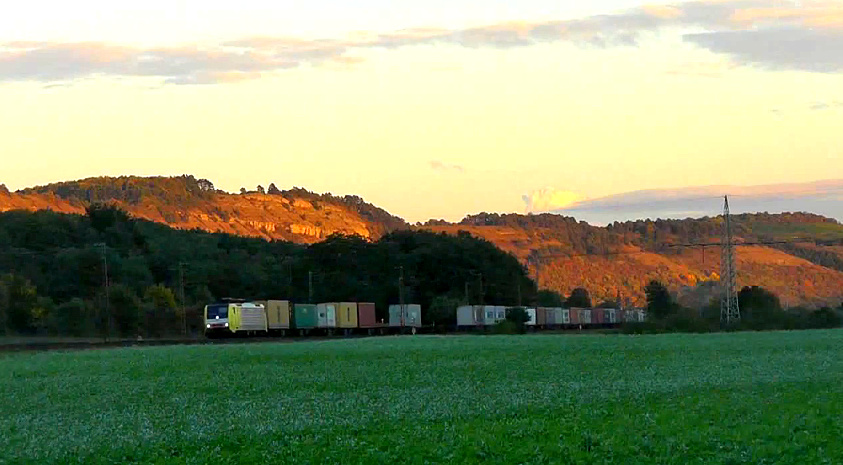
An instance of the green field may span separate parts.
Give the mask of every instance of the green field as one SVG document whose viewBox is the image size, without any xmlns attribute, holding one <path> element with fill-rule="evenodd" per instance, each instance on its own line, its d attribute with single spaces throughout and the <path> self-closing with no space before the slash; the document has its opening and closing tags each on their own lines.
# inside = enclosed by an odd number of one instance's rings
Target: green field
<svg viewBox="0 0 843 465">
<path fill-rule="evenodd" d="M 843 330 L 699 335 L 615 336 L 389 337 L 289 344 L 255 344 L 148 348 L 0 355 L 0 463 L 465 463 L 676 463 L 843 463 Z"/>
</svg>

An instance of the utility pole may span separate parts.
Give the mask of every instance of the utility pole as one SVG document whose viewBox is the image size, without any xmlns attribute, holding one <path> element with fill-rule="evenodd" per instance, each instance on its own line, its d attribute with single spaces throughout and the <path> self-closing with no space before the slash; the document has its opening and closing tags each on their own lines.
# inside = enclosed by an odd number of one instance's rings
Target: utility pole
<svg viewBox="0 0 843 465">
<path fill-rule="evenodd" d="M 110 302 L 109 290 L 110 290 L 108 273 L 107 252 L 107 247 L 105 243 L 99 243 L 95 245 L 100 247 L 102 251 L 103 266 L 104 276 L 105 298 L 106 312 L 105 310 L 104 333 L 104 341 L 108 342 L 111 323 Z"/>
<path fill-rule="evenodd" d="M 309 271 L 308 274 L 308 282 L 309 294 L 309 298 L 308 302 L 313 305 L 313 271 Z"/>
<path fill-rule="evenodd" d="M 399 291 L 400 313 L 400 325 L 403 332 L 403 328 L 405 325 L 405 313 L 404 290 L 404 266 L 399 266 L 400 271 L 399 280 Z"/>
<path fill-rule="evenodd" d="M 723 287 L 723 297 L 721 303 L 721 323 L 727 326 L 737 323 L 740 319 L 740 314 L 736 288 L 736 265 L 735 248 L 732 235 L 730 211 L 728 200 L 728 196 L 724 196 L 724 226 L 723 235 L 721 243 L 721 283 Z"/>
<path fill-rule="evenodd" d="M 180 283 L 181 305 L 181 311 L 183 331 L 183 335 L 187 335 L 187 324 L 185 304 L 185 293 L 184 274 L 184 270 L 185 262 L 179 262 Z"/>
</svg>

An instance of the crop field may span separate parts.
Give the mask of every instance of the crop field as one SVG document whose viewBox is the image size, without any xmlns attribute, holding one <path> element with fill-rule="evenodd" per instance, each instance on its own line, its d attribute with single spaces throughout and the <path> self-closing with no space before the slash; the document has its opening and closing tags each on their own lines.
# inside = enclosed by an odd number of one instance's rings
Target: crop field
<svg viewBox="0 0 843 465">
<path fill-rule="evenodd" d="M 343 463 L 553 463 L 678 463 L 799 463 L 843 463 L 843 330 L 797 332 L 642 336 L 416 336 L 276 344 L 235 344 L 0 355 L 0 463 Z"/>
</svg>

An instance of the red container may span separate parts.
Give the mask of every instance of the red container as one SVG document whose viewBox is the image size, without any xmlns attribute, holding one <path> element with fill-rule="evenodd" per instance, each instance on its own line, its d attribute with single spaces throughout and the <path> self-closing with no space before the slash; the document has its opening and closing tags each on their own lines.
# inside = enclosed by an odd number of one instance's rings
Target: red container
<svg viewBox="0 0 843 465">
<path fill-rule="evenodd" d="M 358 327 L 363 328 L 371 328 L 379 326 L 376 319 L 375 303 L 357 303 L 358 315 Z"/>
<path fill-rule="evenodd" d="M 536 325 L 539 326 L 545 326 L 547 323 L 547 309 L 543 307 L 540 307 L 536 309 Z"/>
<path fill-rule="evenodd" d="M 578 308 L 570 308 L 569 310 L 570 324 L 575 325 L 579 324 L 580 322 L 580 313 Z"/>
<path fill-rule="evenodd" d="M 595 308 L 597 309 L 592 309 L 592 323 L 595 324 L 604 324 L 605 322 L 605 313 L 604 309 L 600 308 Z"/>
</svg>

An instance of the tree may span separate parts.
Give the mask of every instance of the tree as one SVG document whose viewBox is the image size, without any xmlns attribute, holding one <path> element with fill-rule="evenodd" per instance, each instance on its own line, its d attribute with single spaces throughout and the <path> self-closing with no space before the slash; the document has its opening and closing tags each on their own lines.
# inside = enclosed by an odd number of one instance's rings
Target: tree
<svg viewBox="0 0 843 465">
<path fill-rule="evenodd" d="M 206 191 L 212 192 L 216 189 L 215 188 L 214 184 L 210 181 L 206 179 L 199 179 L 198 181 L 197 179 L 197 184 L 201 191 Z"/>
<path fill-rule="evenodd" d="M 678 305 L 674 302 L 673 298 L 665 286 L 659 281 L 653 280 L 645 287 L 645 291 L 647 302 L 647 309 L 648 315 L 655 319 L 663 319 L 678 311 Z"/>
<path fill-rule="evenodd" d="M 824 307 L 811 313 L 809 319 L 808 326 L 812 328 L 839 328 L 843 322 L 843 317 L 841 317 L 840 313 L 829 307 Z"/>
<path fill-rule="evenodd" d="M 266 192 L 262 185 L 258 185 L 256 189 L 258 193 L 263 194 L 267 193 Z"/>
<path fill-rule="evenodd" d="M 164 286 L 159 284 L 147 288 L 144 294 L 144 300 L 146 309 L 145 313 L 145 317 L 142 322 L 144 328 L 144 332 L 149 336 L 160 336 L 165 332 L 175 333 L 182 328 L 181 320 L 183 316 L 177 308 L 175 296 L 172 290 Z"/>
<path fill-rule="evenodd" d="M 778 296 L 762 287 L 756 286 L 748 286 L 741 289 L 738 295 L 738 301 L 741 312 L 741 318 L 744 323 L 755 328 L 767 328 L 780 327 L 783 323 L 787 316 L 783 310 Z"/>
<path fill-rule="evenodd" d="M 8 290 L 4 282 L 0 279 L 0 330 L 4 334 L 8 333 L 8 328 L 7 324 L 8 320 L 8 313 L 9 299 Z"/>
<path fill-rule="evenodd" d="M 590 308 L 592 304 L 590 296 L 588 292 L 585 288 L 580 287 L 573 290 L 571 294 L 568 298 L 565 305 L 569 308 Z"/>
<path fill-rule="evenodd" d="M 139 312 L 141 305 L 135 293 L 128 287 L 122 284 L 118 284 L 111 287 L 109 291 L 109 309 L 115 326 L 120 336 L 129 336 L 137 333 L 139 320 Z"/>
<path fill-rule="evenodd" d="M 544 289 L 537 292 L 537 303 L 539 307 L 564 307 L 564 300 L 563 296 L 559 293 L 552 290 Z"/>
<path fill-rule="evenodd" d="M 87 304 L 81 298 L 74 298 L 56 307 L 53 314 L 52 323 L 57 333 L 62 335 L 81 336 L 87 333 L 91 330 L 90 325 L 91 315 Z"/>
<path fill-rule="evenodd" d="M 461 303 L 460 299 L 447 296 L 438 296 L 433 299 L 427 312 L 432 323 L 438 326 L 443 325 L 451 325 L 456 323 L 456 309 Z"/>
<path fill-rule="evenodd" d="M 34 327 L 39 301 L 36 289 L 26 278 L 13 274 L 8 274 L 0 278 L 1 298 L 0 305 L 4 320 L 5 330 L 16 332 L 30 332 Z"/>
<path fill-rule="evenodd" d="M 276 186 L 274 183 L 270 183 L 270 184 L 267 190 L 267 193 L 271 195 L 277 195 L 281 194 L 281 192 Z"/>
<path fill-rule="evenodd" d="M 615 308 L 615 309 L 620 307 L 619 304 L 616 300 L 605 300 L 599 304 L 598 308 L 610 309 Z"/>
<path fill-rule="evenodd" d="M 518 327 L 523 329 L 526 323 L 530 321 L 530 317 L 525 308 L 521 307 L 506 308 L 506 319 L 518 325 Z"/>
<path fill-rule="evenodd" d="M 102 233 L 107 229 L 121 223 L 129 223 L 131 219 L 128 213 L 118 207 L 101 203 L 94 203 L 86 207 L 86 214 L 90 221 L 93 228 Z"/>
<path fill-rule="evenodd" d="M 8 189 L 5 185 L 6 184 L 0 184 L 0 194 L 2 194 L 9 195 L 10 193 Z"/>
<path fill-rule="evenodd" d="M 241 195 L 243 195 L 247 193 L 247 190 L 243 187 L 241 187 L 240 192 Z"/>
</svg>

